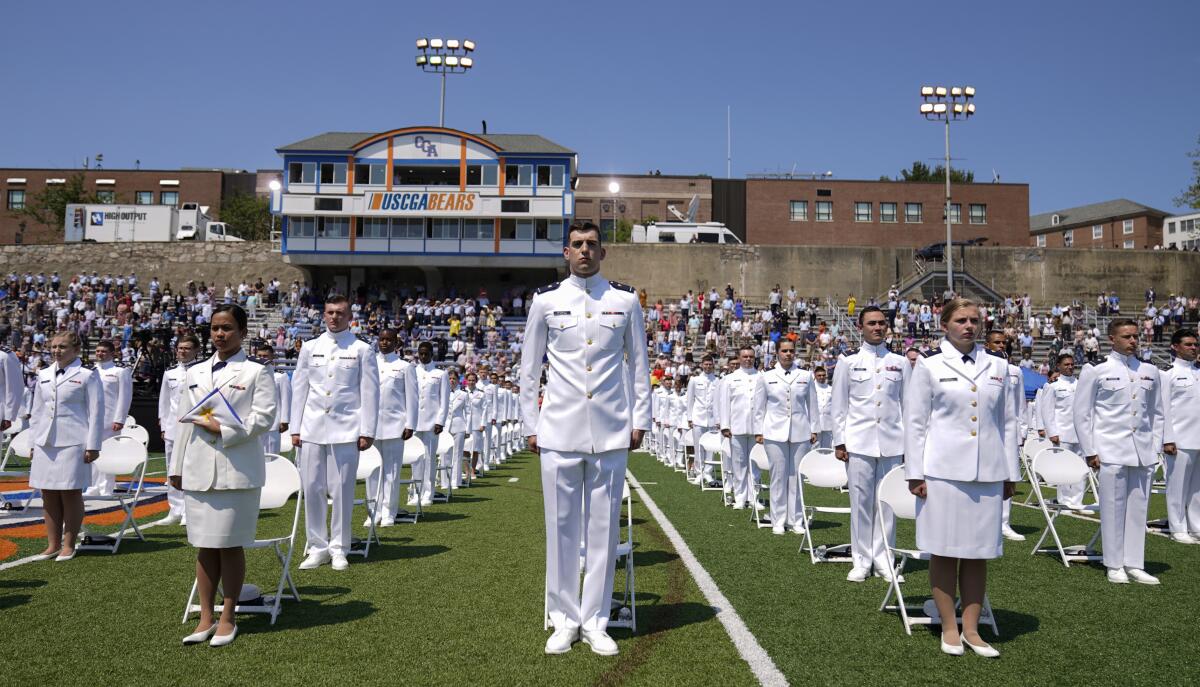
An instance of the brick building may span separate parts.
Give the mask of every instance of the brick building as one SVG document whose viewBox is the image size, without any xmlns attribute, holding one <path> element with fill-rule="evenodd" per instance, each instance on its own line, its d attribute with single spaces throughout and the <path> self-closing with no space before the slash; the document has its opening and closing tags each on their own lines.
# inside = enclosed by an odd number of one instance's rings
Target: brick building
<svg viewBox="0 0 1200 687">
<path fill-rule="evenodd" d="M 641 223 L 653 218 L 662 221 L 677 221 L 667 208 L 669 204 L 685 215 L 693 194 L 699 198 L 698 222 L 710 221 L 712 217 L 712 178 L 697 176 L 605 174 L 580 173 L 575 191 L 575 219 L 594 222 L 606 231 L 610 231 L 615 219 Z M 621 188 L 616 194 L 611 193 L 608 186 L 615 181 Z"/>
<path fill-rule="evenodd" d="M 1164 220 L 1169 213 L 1125 199 L 1108 201 L 1030 216 L 1030 232 L 1034 246 L 1054 248 L 1089 248 L 1152 249 L 1163 244 Z"/>
<path fill-rule="evenodd" d="M 256 173 L 237 170 L 182 169 L 176 170 L 62 169 L 28 168 L 0 168 L 0 179 L 3 183 L 3 206 L 0 215 L 0 245 L 19 243 L 57 243 L 62 241 L 63 227 L 41 225 L 28 218 L 15 213 L 48 187 L 58 184 L 65 184 L 72 175 L 83 173 L 85 192 L 98 196 L 101 201 L 134 205 L 179 205 L 183 202 L 193 201 L 209 208 L 209 217 L 219 219 L 222 200 L 238 193 L 252 194 L 256 191 Z"/>
</svg>

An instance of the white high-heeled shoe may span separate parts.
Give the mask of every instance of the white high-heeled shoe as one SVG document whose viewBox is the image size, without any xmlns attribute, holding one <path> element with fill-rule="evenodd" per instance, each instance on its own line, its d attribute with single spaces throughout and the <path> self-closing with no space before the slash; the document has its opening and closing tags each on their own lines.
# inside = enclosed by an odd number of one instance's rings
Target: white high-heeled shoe
<svg viewBox="0 0 1200 687">
<path fill-rule="evenodd" d="M 958 656 L 964 655 L 964 648 L 961 644 L 957 646 L 947 644 L 943 639 L 941 642 L 941 651 L 947 655 Z"/>
<path fill-rule="evenodd" d="M 206 642 L 213 637 L 216 631 L 218 625 L 215 621 L 208 629 L 201 631 L 195 632 L 183 638 L 182 645 L 191 645 L 200 644 Z"/>
<path fill-rule="evenodd" d="M 985 643 L 983 646 L 978 646 L 971 644 L 965 639 L 965 635 L 960 634 L 960 643 L 971 649 L 977 655 L 987 658 L 995 658 L 1000 655 L 998 651 L 991 646 Z"/>
<path fill-rule="evenodd" d="M 238 628 L 235 624 L 233 631 L 228 635 L 223 636 L 214 634 L 209 642 L 209 647 L 220 647 L 232 644 L 238 633 Z M 217 626 L 214 623 L 214 628 Z"/>
</svg>

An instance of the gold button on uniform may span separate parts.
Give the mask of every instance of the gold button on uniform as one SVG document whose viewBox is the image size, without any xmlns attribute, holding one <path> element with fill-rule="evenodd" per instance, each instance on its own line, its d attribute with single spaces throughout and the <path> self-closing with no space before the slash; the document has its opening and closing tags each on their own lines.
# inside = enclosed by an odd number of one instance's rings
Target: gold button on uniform
<svg viewBox="0 0 1200 687">
<path fill-rule="evenodd" d="M 592 365 L 591 367 L 590 365 L 586 367 L 586 371 L 588 372 L 592 371 Z"/>
<path fill-rule="evenodd" d="M 972 407 L 977 407 L 977 403 L 976 401 L 972 401 L 971 404 Z"/>
<path fill-rule="evenodd" d="M 977 388 L 974 384 L 971 388 L 972 393 L 973 392 L 977 392 Z"/>
<path fill-rule="evenodd" d="M 586 345 L 592 345 L 592 340 L 590 339 L 588 339 L 586 343 L 588 344 Z"/>
<path fill-rule="evenodd" d="M 587 393 L 587 398 L 590 399 L 593 397 L 593 394 L 590 392 Z"/>
<path fill-rule="evenodd" d="M 970 433 L 971 436 L 977 436 L 977 432 L 973 430 Z"/>
</svg>

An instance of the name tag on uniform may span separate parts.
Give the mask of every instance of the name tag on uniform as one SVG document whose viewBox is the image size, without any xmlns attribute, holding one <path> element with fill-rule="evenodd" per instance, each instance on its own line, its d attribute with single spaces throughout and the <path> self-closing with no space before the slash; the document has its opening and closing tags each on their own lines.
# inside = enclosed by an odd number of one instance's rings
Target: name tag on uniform
<svg viewBox="0 0 1200 687">
<path fill-rule="evenodd" d="M 769 381 L 768 384 L 776 384 L 779 382 L 775 381 Z"/>
<path fill-rule="evenodd" d="M 72 383 L 77 385 L 81 385 L 82 383 L 80 380 L 72 379 L 71 382 Z"/>
<path fill-rule="evenodd" d="M 602 311 L 601 315 L 623 315 L 626 313 L 619 311 Z"/>
<path fill-rule="evenodd" d="M 324 354 L 312 354 L 311 357 L 314 358 L 321 358 L 325 357 Z"/>
<path fill-rule="evenodd" d="M 198 385 L 197 384 L 193 384 L 188 387 L 189 389 L 193 389 L 198 387 Z"/>
<path fill-rule="evenodd" d="M 899 367 L 895 366 L 886 366 L 885 370 L 890 371 L 894 371 L 898 372 L 903 370 Z"/>
<path fill-rule="evenodd" d="M 957 381 L 958 377 L 952 377 L 950 378 L 941 378 L 940 377 L 939 382 L 943 383 L 948 382 L 952 382 Z"/>
<path fill-rule="evenodd" d="M 1141 379 L 1146 381 L 1150 381 L 1153 382 L 1154 380 L 1154 378 L 1146 376 L 1142 376 Z"/>
<path fill-rule="evenodd" d="M 1117 377 L 1110 377 L 1108 378 L 1104 378 L 1103 382 L 1104 381 L 1121 381 L 1121 378 Z"/>
<path fill-rule="evenodd" d="M 336 359 L 343 360 L 355 360 L 358 358 L 355 356 L 340 356 Z"/>
<path fill-rule="evenodd" d="M 570 315 L 572 311 L 553 311 L 551 314 L 554 316 L 566 315 Z"/>
<path fill-rule="evenodd" d="M 50 381 L 51 380 L 47 380 L 43 379 L 44 380 L 40 380 L 39 383 L 44 384 L 48 384 Z"/>
<path fill-rule="evenodd" d="M 850 368 L 854 371 L 867 371 L 867 368 L 863 367 L 853 367 L 855 368 Z"/>
<path fill-rule="evenodd" d="M 248 387 L 237 385 L 229 385 L 231 389 L 242 391 L 246 390 L 247 388 Z"/>
<path fill-rule="evenodd" d="M 1003 382 L 1004 377 L 994 376 L 990 376 L 989 378 L 993 381 L 999 382 Z"/>
</svg>

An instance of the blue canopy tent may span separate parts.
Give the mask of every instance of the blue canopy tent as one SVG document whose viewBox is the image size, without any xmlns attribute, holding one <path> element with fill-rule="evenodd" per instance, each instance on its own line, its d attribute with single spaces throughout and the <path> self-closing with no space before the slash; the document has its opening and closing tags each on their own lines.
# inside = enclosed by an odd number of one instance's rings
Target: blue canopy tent
<svg viewBox="0 0 1200 687">
<path fill-rule="evenodd" d="M 1037 391 L 1048 382 L 1048 378 L 1032 369 L 1026 368 L 1022 368 L 1025 395 L 1027 400 L 1030 401 L 1035 397 Z"/>
</svg>

